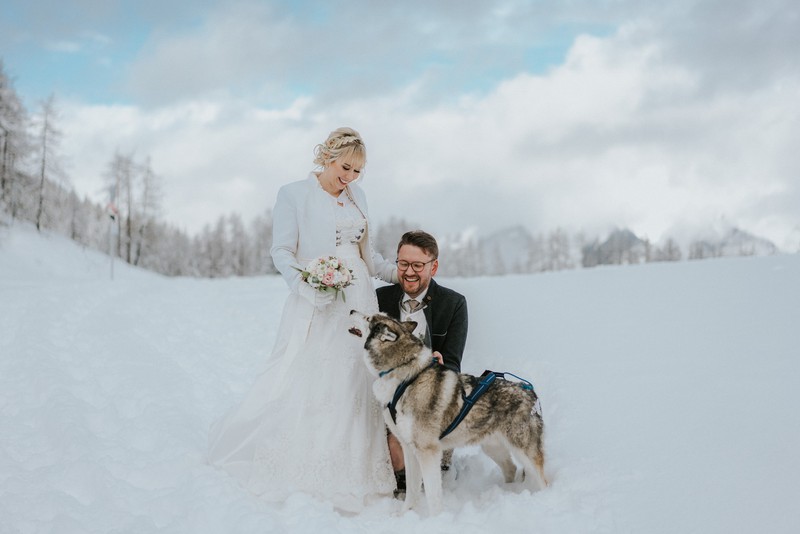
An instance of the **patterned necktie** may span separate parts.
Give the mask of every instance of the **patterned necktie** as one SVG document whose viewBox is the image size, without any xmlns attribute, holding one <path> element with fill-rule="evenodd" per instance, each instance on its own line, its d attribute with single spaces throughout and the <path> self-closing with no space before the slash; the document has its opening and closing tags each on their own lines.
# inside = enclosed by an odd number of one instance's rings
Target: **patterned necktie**
<svg viewBox="0 0 800 534">
<path fill-rule="evenodd" d="M 420 308 L 421 304 L 420 302 L 414 299 L 410 299 L 405 301 L 406 308 L 409 312 L 413 314 L 414 312 Z"/>
</svg>

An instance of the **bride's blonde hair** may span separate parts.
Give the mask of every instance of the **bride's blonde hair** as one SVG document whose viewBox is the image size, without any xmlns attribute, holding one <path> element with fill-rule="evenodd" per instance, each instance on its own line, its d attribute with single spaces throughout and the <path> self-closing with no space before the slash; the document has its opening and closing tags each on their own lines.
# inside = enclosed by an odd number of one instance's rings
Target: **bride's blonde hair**
<svg viewBox="0 0 800 534">
<path fill-rule="evenodd" d="M 366 148 L 360 134 L 354 129 L 347 127 L 341 127 L 330 133 L 326 141 L 322 144 L 315 145 L 314 154 L 314 164 L 323 167 L 329 164 L 333 161 L 342 159 L 350 162 L 357 168 L 362 169 L 366 162 Z"/>
</svg>

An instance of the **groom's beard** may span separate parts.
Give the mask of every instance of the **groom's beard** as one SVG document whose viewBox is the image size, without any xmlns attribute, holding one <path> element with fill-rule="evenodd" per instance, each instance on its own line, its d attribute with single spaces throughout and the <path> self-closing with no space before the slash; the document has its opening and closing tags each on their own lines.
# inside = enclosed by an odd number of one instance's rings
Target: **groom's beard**
<svg viewBox="0 0 800 534">
<path fill-rule="evenodd" d="M 399 275 L 399 282 L 405 293 L 412 297 L 416 297 L 429 287 L 430 280 L 430 276 L 425 276 L 426 273 L 403 274 Z"/>
</svg>

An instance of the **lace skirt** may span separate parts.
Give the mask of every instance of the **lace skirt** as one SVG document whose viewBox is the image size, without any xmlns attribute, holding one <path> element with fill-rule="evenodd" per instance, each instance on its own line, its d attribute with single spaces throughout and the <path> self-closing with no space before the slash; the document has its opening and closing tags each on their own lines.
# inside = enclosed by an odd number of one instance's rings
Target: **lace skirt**
<svg viewBox="0 0 800 534">
<path fill-rule="evenodd" d="M 358 511 L 367 496 L 390 494 L 394 485 L 381 410 L 371 391 L 372 380 L 363 359 L 363 339 L 349 334 L 351 308 L 370 314 L 378 310 L 371 278 L 356 246 L 337 247 L 337 253 L 354 272 L 355 280 L 333 303 L 320 310 L 314 310 L 305 339 L 301 342 L 280 335 L 267 370 L 259 376 L 242 404 L 212 428 L 209 453 L 209 463 L 222 467 L 242 482 L 250 490 L 271 500 L 281 500 L 296 491 L 308 493 L 349 511 Z M 284 310 L 281 330 L 290 329 L 300 296 L 290 295 Z"/>
</svg>

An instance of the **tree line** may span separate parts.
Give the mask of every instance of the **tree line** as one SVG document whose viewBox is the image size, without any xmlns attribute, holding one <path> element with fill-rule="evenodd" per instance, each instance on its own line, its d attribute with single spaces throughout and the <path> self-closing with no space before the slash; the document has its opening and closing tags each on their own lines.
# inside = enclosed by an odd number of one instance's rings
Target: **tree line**
<svg viewBox="0 0 800 534">
<path fill-rule="evenodd" d="M 46 230 L 67 236 L 82 245 L 108 253 L 130 264 L 171 276 L 189 276 L 208 277 L 257 275 L 276 272 L 269 256 L 272 229 L 271 214 L 267 211 L 246 226 L 238 214 L 220 217 L 214 226 L 207 225 L 199 235 L 191 236 L 184 231 L 164 222 L 162 218 L 162 178 L 153 169 L 149 157 L 137 158 L 134 153 L 116 152 L 110 155 L 104 178 L 107 202 L 97 203 L 76 193 L 61 165 L 59 115 L 54 96 L 40 102 L 34 113 L 28 113 L 0 61 L 0 224 L 9 224 L 16 220 L 29 221 L 40 231 Z"/>
</svg>

